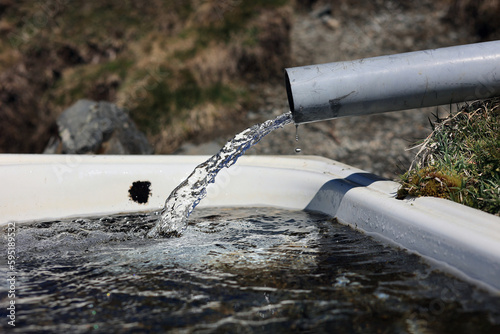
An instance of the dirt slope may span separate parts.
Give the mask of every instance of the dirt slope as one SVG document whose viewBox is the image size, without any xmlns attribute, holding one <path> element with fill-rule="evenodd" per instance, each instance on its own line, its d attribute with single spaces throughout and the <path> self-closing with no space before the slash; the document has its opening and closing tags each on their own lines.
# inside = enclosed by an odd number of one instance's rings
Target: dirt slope
<svg viewBox="0 0 500 334">
<path fill-rule="evenodd" d="M 353 7 L 346 1 L 339 5 L 330 7 L 330 12 L 322 5 L 316 6 L 310 11 L 296 13 L 291 37 L 294 66 L 346 60 L 478 42 L 479 37 L 466 26 L 456 26 L 448 20 L 449 6 L 437 5 L 431 1 L 408 2 L 378 1 L 370 6 Z M 248 153 L 255 154 L 294 154 L 294 147 L 299 146 L 302 150 L 301 154 L 322 156 L 337 160 L 394 180 L 405 171 L 414 155 L 408 148 L 417 140 L 425 138 L 430 132 L 428 118 L 435 112 L 446 113 L 449 107 L 443 107 L 438 110 L 434 108 L 394 112 L 383 114 L 340 119 L 301 125 L 298 130 L 299 143 L 295 143 L 295 127 L 291 126 L 270 135 Z M 270 118 L 277 114 L 287 111 L 286 94 L 283 87 L 265 87 L 262 108 L 257 111 L 255 119 Z M 329 14 L 318 17 L 325 9 Z"/>
</svg>

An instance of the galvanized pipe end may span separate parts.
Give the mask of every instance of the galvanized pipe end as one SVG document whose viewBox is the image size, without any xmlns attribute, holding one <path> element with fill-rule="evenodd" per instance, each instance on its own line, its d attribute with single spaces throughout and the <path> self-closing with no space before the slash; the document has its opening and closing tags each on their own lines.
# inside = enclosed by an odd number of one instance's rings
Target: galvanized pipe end
<svg viewBox="0 0 500 334">
<path fill-rule="evenodd" d="M 314 103 L 304 103 L 304 94 L 310 95 L 314 95 L 314 92 L 308 87 L 302 83 L 300 79 L 297 81 L 297 77 L 292 77 L 298 72 L 305 69 L 307 71 L 312 67 L 289 68 L 285 70 L 285 84 L 289 106 L 292 113 L 293 119 L 296 124 L 306 123 L 335 118 L 337 117 L 335 110 L 335 106 L 332 111 L 331 105 L 331 101 L 328 102 L 330 107 L 321 105 Z"/>
<path fill-rule="evenodd" d="M 500 96 L 500 41 L 488 42 L 369 58 L 357 60 L 290 68 L 285 69 L 285 82 L 289 106 L 296 124 L 332 119 L 341 117 L 373 114 L 401 110 L 443 105 Z"/>
<path fill-rule="evenodd" d="M 285 82 L 287 97 L 290 109 L 290 110 L 292 113 L 294 120 L 295 123 L 298 123 L 295 121 L 295 117 L 296 115 L 294 105 L 293 96 L 291 88 L 290 81 L 288 74 L 288 69 L 286 69 L 284 70 L 285 78 Z"/>
</svg>

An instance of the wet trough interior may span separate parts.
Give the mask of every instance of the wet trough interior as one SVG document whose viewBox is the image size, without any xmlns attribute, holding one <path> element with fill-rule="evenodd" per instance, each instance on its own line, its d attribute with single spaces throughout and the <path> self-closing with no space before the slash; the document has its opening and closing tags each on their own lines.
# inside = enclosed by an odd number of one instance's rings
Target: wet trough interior
<svg viewBox="0 0 500 334">
<path fill-rule="evenodd" d="M 497 332 L 500 328 L 500 297 L 487 292 L 442 272 L 406 251 L 381 243 L 322 214 L 271 208 L 201 208 L 191 215 L 187 231 L 179 238 L 151 239 L 144 237 L 155 223 L 157 215 L 148 213 L 55 221 L 42 221 L 17 225 L 18 283 L 16 332 L 129 332 L 162 331 L 212 333 L 217 332 L 274 332 L 405 333 L 427 332 L 446 333 Z"/>
</svg>

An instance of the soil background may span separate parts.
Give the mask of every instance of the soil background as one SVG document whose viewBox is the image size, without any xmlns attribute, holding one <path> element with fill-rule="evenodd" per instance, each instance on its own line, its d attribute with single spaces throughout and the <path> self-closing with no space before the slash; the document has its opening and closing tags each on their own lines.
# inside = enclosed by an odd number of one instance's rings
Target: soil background
<svg viewBox="0 0 500 334">
<path fill-rule="evenodd" d="M 291 32 L 291 51 L 292 67 L 348 60 L 472 43 L 494 38 L 490 35 L 485 38 L 463 20 L 459 25 L 450 16 L 456 9 L 448 2 L 424 1 L 335 1 L 331 2 L 316 2 L 295 11 Z M 392 112 L 383 114 L 343 118 L 300 125 L 297 130 L 292 124 L 270 134 L 246 154 L 273 155 L 296 155 L 295 148 L 301 148 L 299 155 L 315 155 L 330 158 L 351 165 L 386 178 L 397 180 L 408 168 L 416 152 L 412 147 L 432 132 L 429 120 L 435 120 L 437 115 L 443 117 L 458 106 L 444 106 L 437 108 L 429 108 Z M 247 112 L 247 125 L 273 118 L 289 109 L 284 85 L 259 85 L 254 88 L 261 96 L 260 108 Z M 213 154 L 230 137 L 221 137 L 214 141 L 198 145 L 186 144 L 178 153 L 193 154 Z M 297 143 L 296 134 L 300 137 Z"/>
<path fill-rule="evenodd" d="M 131 116 L 147 135 L 157 154 L 213 154 L 235 134 L 256 123 L 262 122 L 288 111 L 282 68 L 356 59 L 500 39 L 500 0 L 418 0 L 334 0 L 256 1 L 232 0 L 152 1 L 146 6 L 140 2 L 102 1 L 94 15 L 92 4 L 59 0 L 41 2 L 0 0 L 0 109 L 0 153 L 41 153 L 56 130 L 55 121 L 64 109 L 82 98 L 113 102 L 131 110 Z M 352 117 L 299 125 L 297 143 L 295 126 L 289 125 L 268 135 L 246 154 L 275 155 L 295 155 L 295 148 L 300 147 L 302 155 L 318 155 L 343 162 L 390 179 L 395 179 L 406 171 L 415 153 L 408 149 L 430 133 L 429 119 L 445 115 L 456 105 L 418 110 L 401 111 L 369 116 Z M 165 115 L 164 111 L 172 106 L 164 92 L 170 88 L 169 95 L 185 111 Z M 227 87 L 246 90 L 244 101 L 224 93 Z M 243 9 L 253 8 L 251 2 L 259 5 L 259 14 L 246 19 Z M 219 102 L 202 104 L 207 92 L 216 93 Z M 206 32 L 226 34 L 214 41 L 204 37 Z M 163 128 L 155 132 L 144 126 L 147 122 L 158 128 L 159 123 Z M 17 49 L 9 51 L 13 35 Z M 160 10 L 174 7 L 178 14 Z M 91 27 L 93 21 L 107 26 Z M 192 94 L 199 104 L 189 102 Z M 245 23 L 245 29 L 237 26 L 238 21 Z M 227 21 L 237 28 L 234 33 Z M 142 98 L 139 93 L 149 94 Z"/>
</svg>

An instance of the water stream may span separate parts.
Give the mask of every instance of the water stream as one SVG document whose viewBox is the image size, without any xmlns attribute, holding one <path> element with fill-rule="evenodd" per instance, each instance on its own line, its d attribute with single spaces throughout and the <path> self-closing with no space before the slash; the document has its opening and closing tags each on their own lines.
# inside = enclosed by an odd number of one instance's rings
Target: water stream
<svg viewBox="0 0 500 334">
<path fill-rule="evenodd" d="M 255 125 L 239 133 L 232 139 L 216 154 L 195 168 L 191 174 L 180 184 L 174 189 L 167 199 L 158 222 L 151 230 L 148 234 L 148 237 L 153 238 L 161 236 L 178 236 L 186 229 L 188 217 L 194 209 L 206 195 L 206 188 L 209 184 L 214 182 L 216 176 L 221 169 L 233 165 L 244 152 L 257 143 L 265 136 L 274 130 L 282 127 L 293 122 L 291 111 L 278 116 L 275 120 L 269 120 L 263 123 Z"/>
</svg>

